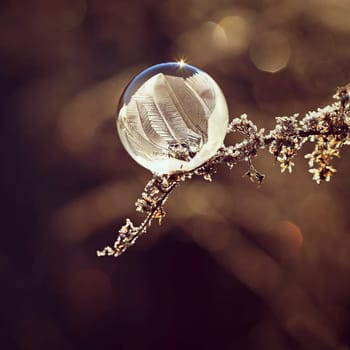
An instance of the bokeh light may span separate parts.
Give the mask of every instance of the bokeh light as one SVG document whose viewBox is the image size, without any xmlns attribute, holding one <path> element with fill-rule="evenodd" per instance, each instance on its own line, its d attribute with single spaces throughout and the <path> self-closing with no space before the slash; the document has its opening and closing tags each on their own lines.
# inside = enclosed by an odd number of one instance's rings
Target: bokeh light
<svg viewBox="0 0 350 350">
<path fill-rule="evenodd" d="M 218 28 L 223 30 L 224 36 L 221 37 L 220 45 L 224 51 L 226 51 L 230 54 L 234 55 L 241 54 L 247 48 L 249 44 L 250 34 L 250 28 L 249 24 L 243 17 L 239 16 L 228 16 L 221 19 L 218 23 Z M 213 39 L 216 41 L 216 37 Z"/>
<path fill-rule="evenodd" d="M 273 350 L 347 349 L 350 345 L 349 328 L 350 274 L 350 220 L 348 215 L 350 164 L 347 147 L 335 164 L 338 171 L 330 183 L 317 185 L 312 180 L 301 150 L 293 174 L 281 174 L 272 156 L 263 150 L 253 160 L 256 168 L 267 176 L 261 188 L 241 176 L 248 171 L 246 164 L 237 164 L 232 171 L 220 166 L 211 183 L 197 178 L 180 185 L 167 201 L 162 225 L 155 224 L 126 254 L 117 259 L 96 258 L 95 251 L 112 242 L 128 216 L 137 224 L 144 219 L 134 206 L 151 174 L 133 161 L 122 147 L 115 126 L 118 101 L 126 85 L 135 74 L 154 64 L 181 59 L 208 72 L 223 90 L 228 103 L 231 119 L 245 112 L 260 129 L 274 127 L 276 116 L 303 114 L 328 104 L 337 87 L 350 82 L 349 63 L 350 4 L 348 0 L 236 0 L 99 1 L 95 0 L 9 0 L 1 6 L 0 37 L 2 116 L 1 138 L 2 162 L 2 219 L 0 253 L 1 348 L 6 350 L 57 349 L 208 349 Z M 241 142 L 243 135 L 232 135 L 225 143 Z"/>
<path fill-rule="evenodd" d="M 275 73 L 285 68 L 288 64 L 290 57 L 291 51 L 288 40 L 284 35 L 278 32 L 264 32 L 257 35 L 250 49 L 250 58 L 257 68 L 263 71 L 271 73 Z"/>
</svg>

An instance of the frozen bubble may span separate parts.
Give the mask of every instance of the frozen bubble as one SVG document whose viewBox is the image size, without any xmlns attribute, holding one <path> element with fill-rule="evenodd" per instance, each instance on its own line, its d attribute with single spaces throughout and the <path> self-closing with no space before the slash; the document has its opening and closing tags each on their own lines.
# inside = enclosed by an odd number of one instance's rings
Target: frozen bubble
<svg viewBox="0 0 350 350">
<path fill-rule="evenodd" d="M 225 98 L 221 90 L 213 79 L 206 73 L 190 65 L 180 62 L 171 62 L 153 66 L 140 73 L 129 83 L 120 100 L 117 126 L 120 138 L 126 150 L 135 161 L 154 173 L 161 174 L 168 174 L 191 170 L 199 166 L 212 157 L 223 144 L 228 122 L 228 111 Z"/>
</svg>

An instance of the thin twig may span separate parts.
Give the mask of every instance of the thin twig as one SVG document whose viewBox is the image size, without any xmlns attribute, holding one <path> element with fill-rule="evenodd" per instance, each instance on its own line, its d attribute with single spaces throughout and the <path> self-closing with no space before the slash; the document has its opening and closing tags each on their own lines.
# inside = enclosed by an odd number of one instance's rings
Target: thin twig
<svg viewBox="0 0 350 350">
<path fill-rule="evenodd" d="M 132 222 L 128 217 L 126 220 L 126 224 L 119 230 L 119 234 L 114 244 L 113 248 L 108 246 L 101 251 L 97 251 L 98 256 L 112 255 L 116 257 L 120 255 L 129 247 L 135 243 L 136 239 L 146 232 L 148 227 L 150 226 L 153 219 L 158 219 L 160 224 L 165 214 L 163 207 L 170 194 L 175 188 L 181 180 L 176 177 L 169 178 L 167 188 L 160 190 L 161 188 L 159 185 L 163 179 L 155 175 L 146 186 L 143 194 L 147 193 L 149 188 L 158 188 L 160 195 L 156 198 L 151 198 L 147 199 L 137 200 L 136 205 L 141 205 L 141 201 L 145 201 L 149 207 L 141 209 L 141 206 L 137 207 L 137 211 L 147 212 L 147 215 L 143 222 L 138 226 L 134 226 Z"/>
</svg>

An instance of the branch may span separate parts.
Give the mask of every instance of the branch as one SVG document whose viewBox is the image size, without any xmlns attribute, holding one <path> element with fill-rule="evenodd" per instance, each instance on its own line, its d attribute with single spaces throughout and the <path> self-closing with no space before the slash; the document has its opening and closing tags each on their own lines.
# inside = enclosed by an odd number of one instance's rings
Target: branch
<svg viewBox="0 0 350 350">
<path fill-rule="evenodd" d="M 314 150 L 305 156 L 310 167 L 309 172 L 313 174 L 313 178 L 317 183 L 330 180 L 331 176 L 336 170 L 331 164 L 334 157 L 340 157 L 340 148 L 344 145 L 350 145 L 350 85 L 338 89 L 334 97 L 335 103 L 308 113 L 300 121 L 298 113 L 289 117 L 285 116 L 276 118 L 276 127 L 265 135 L 265 129 L 258 129 L 256 125 L 248 119 L 246 113 L 232 120 L 228 127 L 227 133 L 239 132 L 246 136 L 244 140 L 236 145 L 224 146 L 218 150 L 216 154 L 199 167 L 187 172 L 168 175 L 155 175 L 147 184 L 140 199 L 135 202 L 136 210 L 146 214 L 146 218 L 139 226 L 135 226 L 128 217 L 126 223 L 120 230 L 113 247 L 106 247 L 101 251 L 96 252 L 98 256 L 112 255 L 116 257 L 120 255 L 136 242 L 138 237 L 145 233 L 151 224 L 153 219 L 157 219 L 160 224 L 165 215 L 164 205 L 170 194 L 179 184 L 195 175 L 202 176 L 205 180 L 212 181 L 212 176 L 217 170 L 218 164 L 225 163 L 231 170 L 237 162 L 246 161 L 248 165 L 248 170 L 245 175 L 253 181 L 257 180 L 260 185 L 265 176 L 255 169 L 252 159 L 257 155 L 258 150 L 268 147 L 270 152 L 280 164 L 282 173 L 286 170 L 291 172 L 294 165 L 293 159 L 306 141 L 315 143 Z"/>
</svg>

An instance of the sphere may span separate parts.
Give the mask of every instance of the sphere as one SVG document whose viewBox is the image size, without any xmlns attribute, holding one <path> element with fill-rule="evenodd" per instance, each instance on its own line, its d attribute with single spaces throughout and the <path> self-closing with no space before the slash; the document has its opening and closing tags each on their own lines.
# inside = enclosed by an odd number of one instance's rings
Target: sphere
<svg viewBox="0 0 350 350">
<path fill-rule="evenodd" d="M 133 159 L 138 163 L 157 175 L 185 172 L 195 169 L 212 157 L 223 144 L 228 124 L 228 111 L 225 97 L 217 84 L 209 75 L 197 68 L 182 62 L 171 62 L 155 65 L 141 72 L 129 83 L 120 100 L 117 121 L 117 127 L 122 144 Z"/>
</svg>

